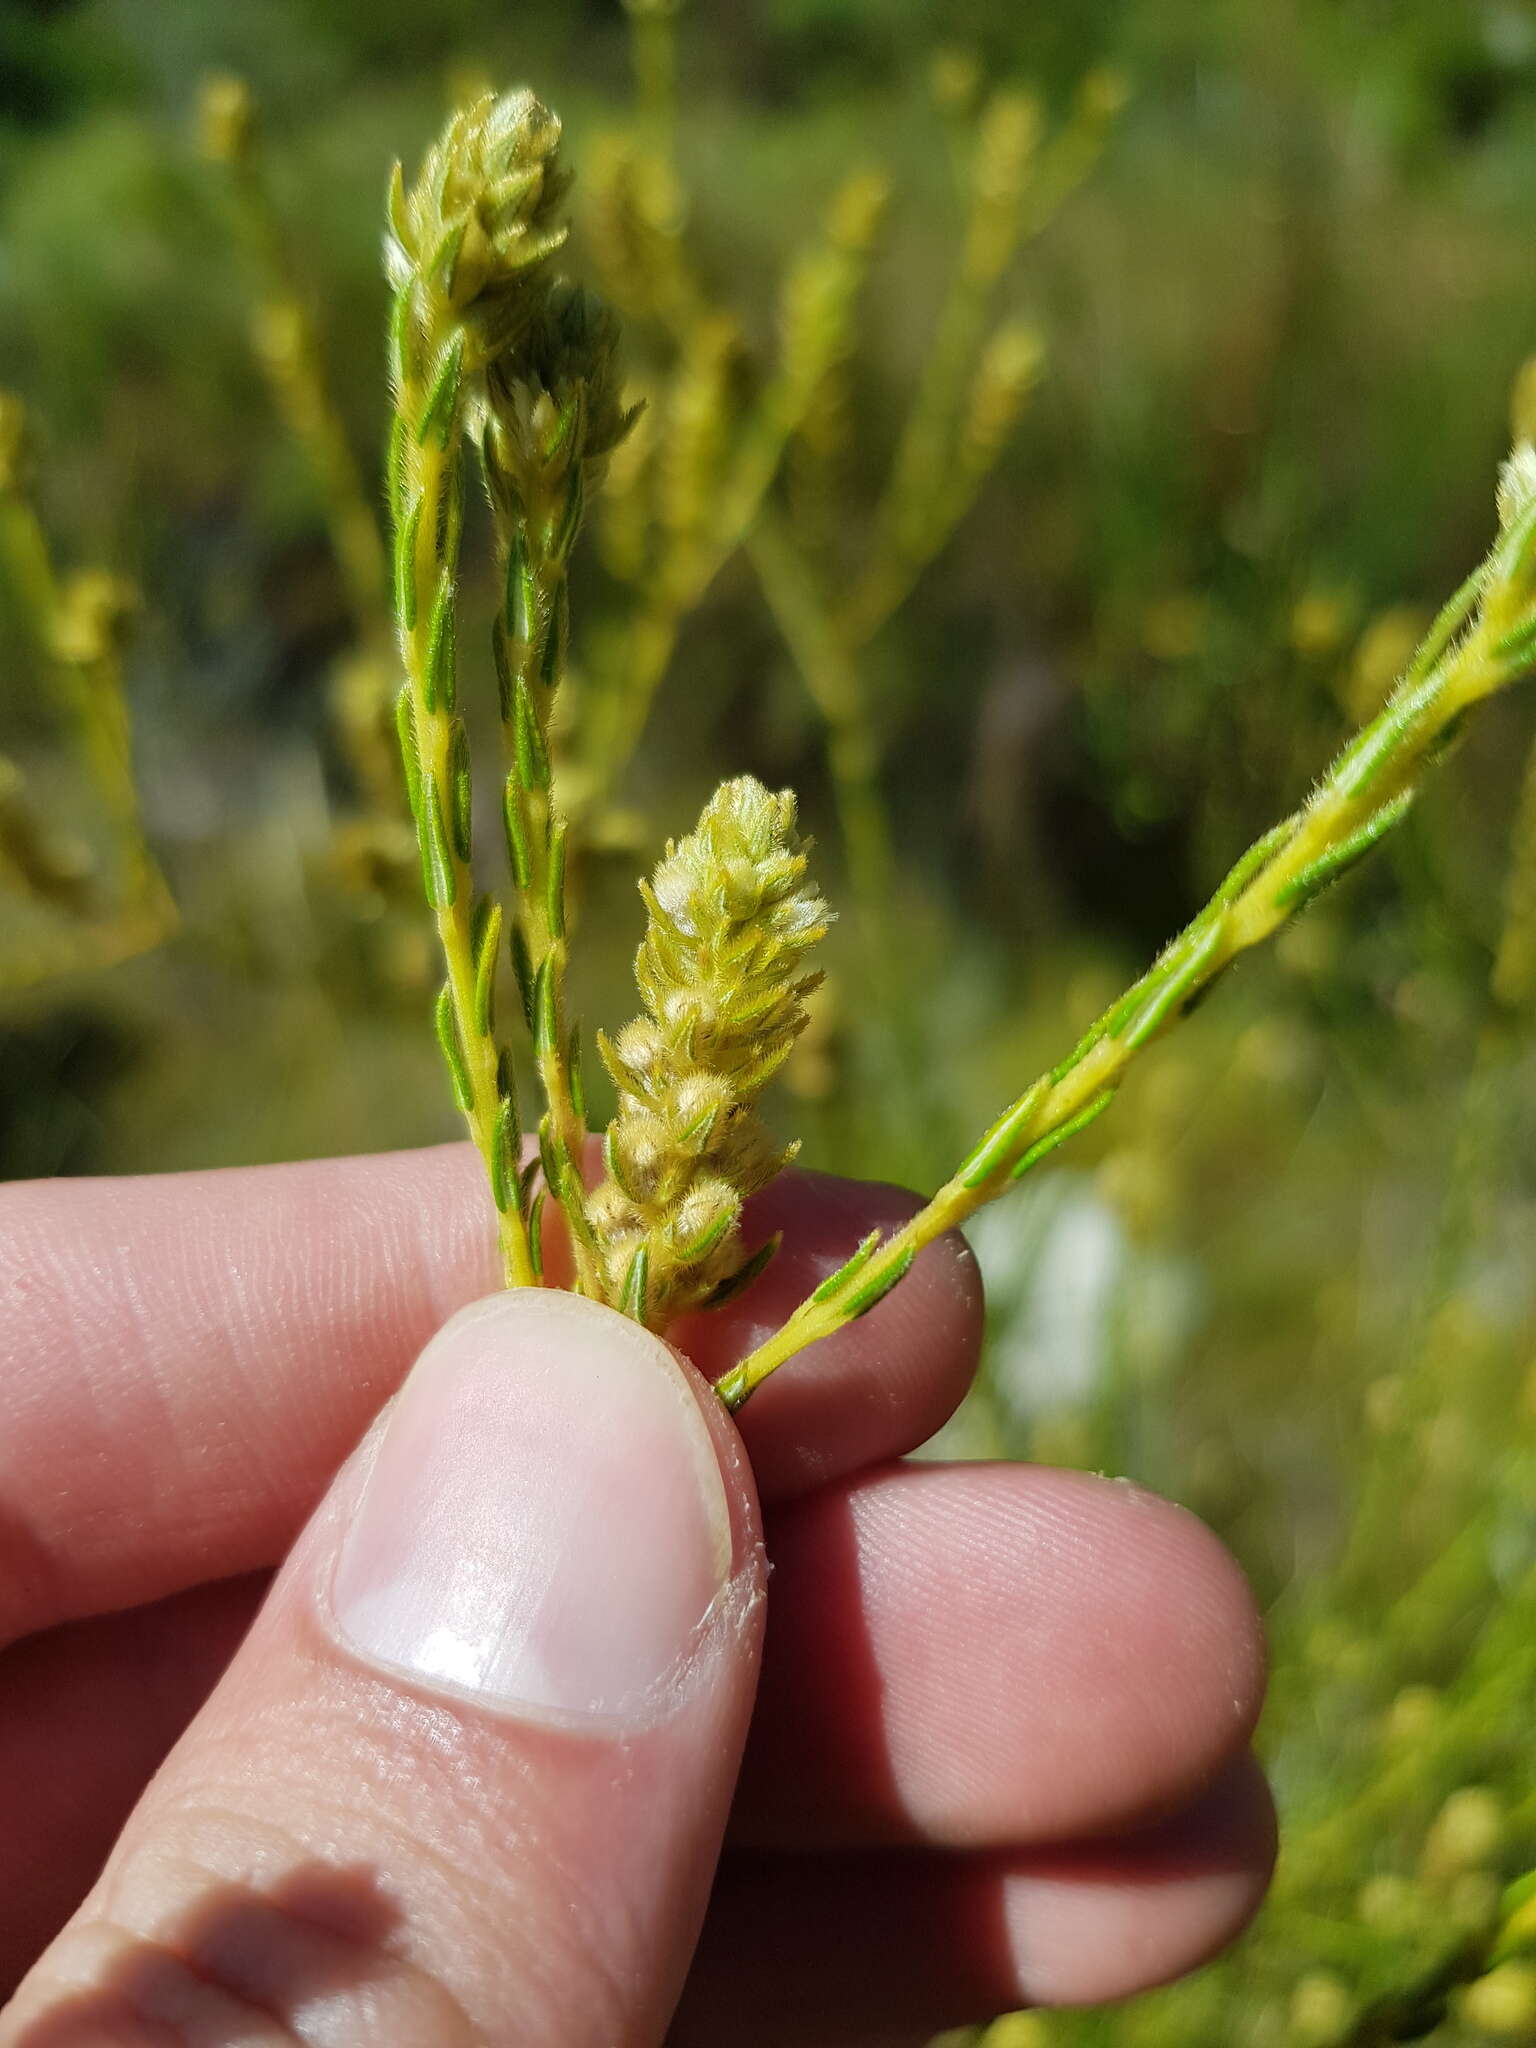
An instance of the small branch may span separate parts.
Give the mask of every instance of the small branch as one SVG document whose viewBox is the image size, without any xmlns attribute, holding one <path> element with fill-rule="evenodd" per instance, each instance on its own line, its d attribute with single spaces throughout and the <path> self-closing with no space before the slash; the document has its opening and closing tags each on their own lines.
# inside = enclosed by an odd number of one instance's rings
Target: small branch
<svg viewBox="0 0 1536 2048">
<path fill-rule="evenodd" d="M 785 1360 L 867 1312 L 904 1276 L 920 1248 L 965 1220 L 1103 1113 L 1136 1055 L 1177 1021 L 1239 956 L 1264 941 L 1355 863 L 1407 813 L 1424 775 L 1470 707 L 1526 674 L 1536 658 L 1536 450 L 1523 443 L 1505 469 L 1501 508 L 1506 527 L 1488 560 L 1447 605 L 1384 711 L 1338 757 L 1306 806 L 1269 832 L 1239 861 L 1207 907 L 1061 1062 L 1018 1097 L 924 1209 L 891 1239 L 867 1244 L 796 1309 L 786 1324 L 720 1381 L 718 1392 L 735 1409 Z"/>
</svg>

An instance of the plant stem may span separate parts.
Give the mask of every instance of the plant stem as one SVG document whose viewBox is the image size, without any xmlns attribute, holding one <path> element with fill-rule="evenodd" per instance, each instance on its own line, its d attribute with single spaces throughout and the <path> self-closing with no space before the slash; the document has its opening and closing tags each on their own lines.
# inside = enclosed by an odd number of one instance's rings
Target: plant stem
<svg viewBox="0 0 1536 2048">
<path fill-rule="evenodd" d="M 0 558 L 22 601 L 38 654 L 59 710 L 72 729 L 89 782 L 109 827 L 116 877 L 117 908 L 112 914 L 113 946 L 119 954 L 144 949 L 168 935 L 177 922 L 174 902 L 146 838 L 132 756 L 132 733 L 123 675 L 121 639 L 138 597 L 130 585 L 107 573 L 88 569 L 62 579 L 56 570 L 34 502 L 23 486 L 0 490 Z"/>
<path fill-rule="evenodd" d="M 566 1216 L 578 1291 L 605 1300 L 603 1269 L 587 1216 L 580 1161 L 587 1130 L 574 1072 L 577 1054 L 566 1018 L 564 985 L 567 962 L 565 883 L 565 825 L 555 811 L 550 774 L 550 711 L 562 679 L 565 661 L 567 564 L 579 519 L 566 520 L 562 507 L 550 507 L 545 517 L 526 511 L 509 532 L 505 601 L 495 629 L 505 763 L 504 801 L 509 863 L 514 883 L 514 953 L 547 1110 L 546 1181 Z M 579 497 L 582 485 L 580 465 L 571 472 L 570 489 Z"/>
<path fill-rule="evenodd" d="M 600 699 L 593 706 L 595 729 L 582 799 L 585 810 L 610 800 L 641 741 L 657 691 L 671 663 L 684 622 L 744 540 L 763 505 L 799 416 L 781 379 L 775 380 L 764 394 L 736 452 L 729 475 L 697 546 L 673 558 L 651 580 L 642 609 L 626 628 L 623 658 L 615 674 L 604 681 Z"/>
<path fill-rule="evenodd" d="M 1038 146 L 1038 114 L 1030 100 L 1011 91 L 998 93 L 984 112 L 972 149 L 967 180 L 970 204 L 960 255 L 950 280 L 934 340 L 875 515 L 876 548 L 841 610 L 841 623 L 855 646 L 870 641 L 900 607 L 974 500 L 1008 429 L 1006 423 L 971 475 L 962 477 L 965 397 L 984 379 L 987 328 L 998 287 L 1020 245 L 1040 233 L 1091 171 L 1102 150 L 1105 130 L 1120 107 L 1124 91 L 1112 77 L 1091 74 L 1069 119 L 1044 149 Z"/>
<path fill-rule="evenodd" d="M 630 54 L 639 113 L 649 132 L 652 145 L 669 165 L 673 157 L 676 123 L 677 67 L 676 0 L 625 0 L 630 19 Z"/>
<path fill-rule="evenodd" d="M 868 641 L 901 603 L 916 573 L 910 563 L 926 554 L 925 538 L 934 506 L 941 495 L 957 417 L 983 343 L 993 295 L 1017 245 L 1028 164 L 1034 153 L 1037 121 L 1030 102 L 1012 94 L 999 96 L 987 110 L 970 177 L 970 208 L 959 256 L 941 309 L 937 331 L 875 515 L 876 552 L 848 598 L 845 615 L 852 638 Z"/>
<path fill-rule="evenodd" d="M 1058 1065 L 1021 1094 L 918 1216 L 884 1242 L 869 1242 L 795 1310 L 785 1325 L 719 1381 L 720 1397 L 734 1410 L 786 1359 L 868 1311 L 902 1278 L 920 1249 L 973 1214 L 1107 1108 L 1130 1063 L 1143 1047 L 1170 1027 L 1237 957 L 1268 938 L 1362 855 L 1406 813 L 1423 771 L 1469 706 L 1526 673 L 1536 655 L 1536 621 L 1531 612 L 1531 554 L 1536 542 L 1536 498 L 1523 504 L 1489 559 L 1447 606 L 1386 708 L 1338 757 L 1306 806 L 1255 843 L 1203 911 Z"/>
<path fill-rule="evenodd" d="M 252 347 L 277 412 L 302 451 L 318 487 L 325 520 L 357 630 L 364 645 L 383 655 L 390 638 L 389 561 L 375 511 L 328 375 L 316 327 L 300 286 L 268 183 L 253 110 L 243 86 L 230 79 L 216 89 L 233 96 L 240 118 L 238 146 L 216 152 L 228 169 L 235 221 L 257 297 L 251 320 Z M 384 815 L 398 815 L 401 801 L 399 765 L 389 735 L 388 663 L 379 661 L 379 694 L 337 691 L 334 708 L 359 784 L 373 809 Z"/>
<path fill-rule="evenodd" d="M 747 538 L 747 550 L 778 628 L 826 726 L 828 760 L 851 879 L 857 903 L 877 913 L 889 901 L 893 865 L 889 823 L 879 787 L 880 750 L 859 664 L 823 599 L 803 554 L 777 513 L 765 506 Z"/>
<path fill-rule="evenodd" d="M 470 864 L 467 739 L 457 711 L 452 641 L 462 506 L 462 419 L 455 405 L 442 434 L 432 428 L 433 394 L 418 366 L 406 367 L 399 382 L 399 472 L 396 478 L 398 534 L 397 615 L 408 699 L 400 723 L 420 841 L 425 884 L 447 971 L 439 1012 L 439 1034 L 461 1108 L 496 1195 L 499 1249 L 508 1286 L 538 1284 L 518 1180 L 510 1073 L 494 1037 L 491 1002 L 499 919 L 477 931 Z"/>
<path fill-rule="evenodd" d="M 843 349 L 851 305 L 863 272 L 878 210 L 879 182 L 859 177 L 839 192 L 817 237 L 790 268 L 780 295 L 783 348 L 738 437 L 723 479 L 702 514 L 673 535 L 648 583 L 639 614 L 626 632 L 624 658 L 593 705 L 597 731 L 591 743 L 585 802 L 600 803 L 610 799 L 639 743 L 658 687 L 672 659 L 682 624 L 761 517 L 788 447 L 814 405 L 826 374 Z M 706 309 L 676 306 L 667 315 L 671 340 L 685 354 Z"/>
</svg>

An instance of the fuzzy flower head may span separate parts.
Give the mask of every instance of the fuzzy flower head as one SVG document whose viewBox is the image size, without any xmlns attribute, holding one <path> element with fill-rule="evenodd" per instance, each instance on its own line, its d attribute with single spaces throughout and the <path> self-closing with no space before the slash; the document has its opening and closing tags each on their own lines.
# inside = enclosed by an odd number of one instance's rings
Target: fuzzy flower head
<svg viewBox="0 0 1536 2048">
<path fill-rule="evenodd" d="M 527 286 L 565 241 L 568 230 L 558 213 L 571 181 L 559 161 L 560 121 L 532 93 L 522 89 L 499 97 L 487 95 L 455 114 L 425 159 L 415 183 L 407 190 L 400 165 L 395 167 L 390 194 L 386 268 L 397 293 L 415 283 L 476 329 L 485 359 L 496 357 L 526 326 L 536 310 L 536 297 Z"/>
<path fill-rule="evenodd" d="M 806 874 L 807 852 L 795 833 L 795 799 L 743 776 L 721 786 L 690 836 L 669 845 L 649 884 L 641 884 L 649 916 L 635 970 L 646 1013 L 600 1049 L 621 1099 L 605 1143 L 608 1176 L 594 1198 L 594 1218 L 607 1247 L 613 1293 L 658 1326 L 685 1307 L 717 1297 L 747 1266 L 737 1232 L 742 1201 L 772 1178 L 793 1154 L 777 1145 L 755 1112 L 756 1096 L 787 1058 L 806 1021 L 805 1001 L 822 977 L 804 970 L 805 954 L 827 929 L 831 914 Z"/>
<path fill-rule="evenodd" d="M 651 918 L 636 961 L 636 979 L 647 1007 L 675 1048 L 709 1071 L 727 1075 L 754 1095 L 783 1061 L 805 1021 L 804 998 L 822 977 L 798 973 L 804 954 L 826 931 L 830 913 L 820 896 L 806 881 L 807 855 L 795 832 L 796 803 L 792 792 L 771 793 L 750 776 L 722 784 L 692 835 L 673 844 L 642 892 Z"/>
<path fill-rule="evenodd" d="M 526 511 L 546 499 L 557 500 L 560 487 L 573 473 L 600 465 L 629 431 L 640 408 L 624 405 L 618 322 L 600 297 L 563 279 L 556 279 L 540 294 L 517 348 L 492 367 L 488 375 L 484 448 L 487 480 L 493 495 L 513 511 Z"/>
</svg>

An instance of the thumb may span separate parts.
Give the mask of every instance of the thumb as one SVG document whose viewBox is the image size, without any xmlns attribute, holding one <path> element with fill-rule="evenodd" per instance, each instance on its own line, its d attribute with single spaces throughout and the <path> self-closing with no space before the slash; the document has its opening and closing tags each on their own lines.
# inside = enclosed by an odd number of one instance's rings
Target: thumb
<svg viewBox="0 0 1536 2048">
<path fill-rule="evenodd" d="M 522 1290 L 476 1303 L 439 1333 L 303 1534 L 236 1660 L 139 1805 L 89 1899 L 27 1978 L 0 2024 L 0 2048 L 72 2048 L 88 2040 L 450 2048 L 469 2043 L 636 2048 L 662 2040 L 702 1919 L 750 1712 L 761 1636 L 763 1571 L 755 1495 L 738 1438 L 706 1385 L 659 1340 L 608 1310 L 559 1291 Z"/>
</svg>

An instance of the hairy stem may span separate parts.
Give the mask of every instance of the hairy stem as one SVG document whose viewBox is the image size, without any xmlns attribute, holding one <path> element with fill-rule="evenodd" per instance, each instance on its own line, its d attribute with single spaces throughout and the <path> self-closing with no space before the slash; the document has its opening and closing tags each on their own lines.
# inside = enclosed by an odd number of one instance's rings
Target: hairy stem
<svg viewBox="0 0 1536 2048">
<path fill-rule="evenodd" d="M 546 1181 L 567 1218 L 578 1291 L 605 1299 L 601 1262 L 587 1216 L 580 1161 L 587 1128 L 579 1088 L 578 1051 L 567 1019 L 564 987 L 567 962 L 565 883 L 565 825 L 555 810 L 550 773 L 550 715 L 565 663 L 567 563 L 577 524 L 555 507 L 548 518 L 525 514 L 511 529 L 506 567 L 506 598 L 495 629 L 505 766 L 504 805 L 509 864 L 514 884 L 513 950 L 548 1116 L 543 1135 Z M 571 472 L 571 489 L 580 496 L 580 467 Z"/>
<path fill-rule="evenodd" d="M 1536 498 L 1521 504 L 1491 558 L 1447 606 L 1386 708 L 1338 757 L 1306 806 L 1266 835 L 1238 863 L 1210 903 L 1060 1063 L 1018 1097 L 922 1211 L 890 1239 L 869 1241 L 794 1312 L 786 1324 L 720 1380 L 719 1393 L 735 1409 L 786 1359 L 868 1311 L 903 1277 L 921 1247 L 966 1220 L 1107 1108 L 1128 1067 L 1142 1049 L 1174 1024 L 1234 960 L 1269 937 L 1357 860 L 1406 813 L 1423 773 L 1469 707 L 1525 673 L 1536 656 L 1536 620 L 1531 611 L 1531 555 L 1536 546 Z"/>
<path fill-rule="evenodd" d="M 425 886 L 447 969 L 439 1002 L 438 1031 L 460 1108 L 487 1170 L 498 1210 L 498 1243 L 508 1286 L 536 1285 L 537 1273 L 519 1184 L 515 1102 L 509 1068 L 496 1043 L 492 1000 L 500 918 L 476 914 L 470 860 L 468 758 L 464 725 L 456 710 L 453 635 L 462 501 L 462 421 L 455 407 L 443 434 L 433 429 L 434 391 L 419 370 L 410 368 L 399 379 L 396 493 L 398 630 L 407 680 L 400 720 L 402 747 L 421 847 Z"/>
</svg>

